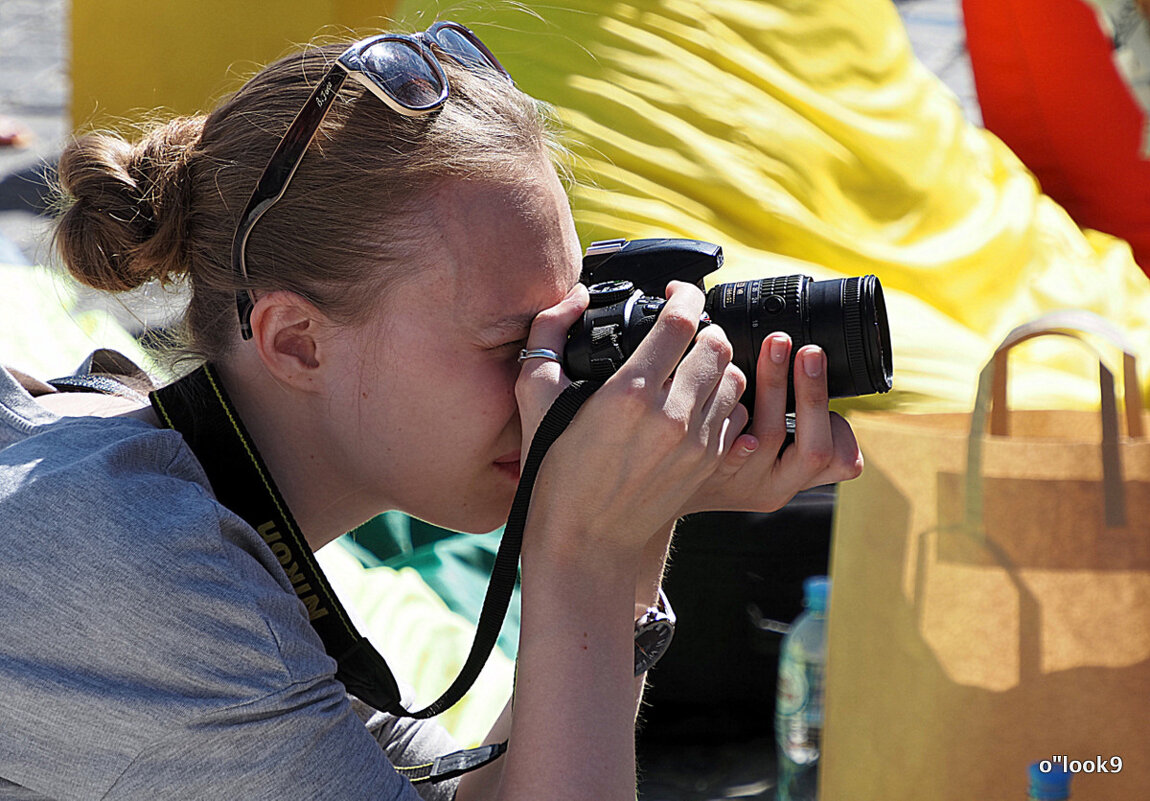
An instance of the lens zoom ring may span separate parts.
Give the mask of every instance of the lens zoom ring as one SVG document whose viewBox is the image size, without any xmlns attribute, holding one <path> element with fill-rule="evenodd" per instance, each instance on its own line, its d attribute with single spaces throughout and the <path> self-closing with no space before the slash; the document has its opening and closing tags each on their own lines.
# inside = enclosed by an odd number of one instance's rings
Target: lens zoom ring
<svg viewBox="0 0 1150 801">
<path fill-rule="evenodd" d="M 869 384 L 865 350 L 863 343 L 863 332 L 860 290 L 861 280 L 857 278 L 849 278 L 843 284 L 843 326 L 849 367 L 856 394 L 866 393 Z"/>
<path fill-rule="evenodd" d="M 758 302 L 759 314 L 754 318 L 766 327 L 767 331 L 760 331 L 756 338 L 756 342 L 761 342 L 768 334 L 778 331 L 787 333 L 794 344 L 791 358 L 801 345 L 808 344 L 808 338 L 803 320 L 802 303 L 803 275 L 791 275 L 762 279 Z M 771 296 L 777 296 L 783 299 L 785 305 L 780 312 L 773 313 L 769 311 L 768 300 Z"/>
</svg>

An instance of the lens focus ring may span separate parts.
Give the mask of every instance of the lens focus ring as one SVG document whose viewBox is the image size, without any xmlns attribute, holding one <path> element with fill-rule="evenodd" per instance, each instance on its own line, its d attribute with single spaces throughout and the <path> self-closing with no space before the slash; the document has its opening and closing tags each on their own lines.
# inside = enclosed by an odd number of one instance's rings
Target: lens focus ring
<svg viewBox="0 0 1150 801">
<path fill-rule="evenodd" d="M 861 282 L 859 278 L 849 278 L 844 282 L 842 303 L 843 317 L 843 327 L 850 373 L 855 387 L 854 394 L 866 394 L 869 381 L 866 366 L 866 358 L 863 340 L 863 332 L 860 287 Z"/>
</svg>

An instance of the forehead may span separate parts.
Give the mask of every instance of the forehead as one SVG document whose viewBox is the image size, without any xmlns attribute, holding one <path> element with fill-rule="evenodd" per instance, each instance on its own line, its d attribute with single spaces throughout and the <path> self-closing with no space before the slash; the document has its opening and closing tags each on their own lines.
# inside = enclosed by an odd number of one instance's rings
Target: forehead
<svg viewBox="0 0 1150 801">
<path fill-rule="evenodd" d="M 434 200 L 439 227 L 442 258 L 428 277 L 441 282 L 439 290 L 454 310 L 455 319 L 468 328 L 481 329 L 501 325 L 507 328 L 523 327 L 537 312 L 557 302 L 578 279 L 580 251 L 565 194 L 550 166 L 516 180 L 497 182 L 457 182 L 443 186 Z"/>
</svg>

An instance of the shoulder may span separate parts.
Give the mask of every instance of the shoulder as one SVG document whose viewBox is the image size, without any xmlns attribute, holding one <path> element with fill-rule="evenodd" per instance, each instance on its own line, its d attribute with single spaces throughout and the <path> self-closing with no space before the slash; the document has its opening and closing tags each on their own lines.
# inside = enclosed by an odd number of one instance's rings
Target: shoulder
<svg viewBox="0 0 1150 801">
<path fill-rule="evenodd" d="M 334 669 L 274 553 L 249 526 L 216 501 L 197 461 L 178 434 L 123 420 L 79 419 L 53 421 L 0 452 L 0 586 L 5 588 L 6 607 L 0 625 L 0 751 L 12 757 L 0 766 L 5 778 L 57 798 L 78 785 L 128 797 L 219 797 L 239 787 L 244 798 L 274 798 L 297 792 L 313 796 L 416 798 L 400 781 L 348 703 Z M 203 768 L 191 776 L 180 767 L 191 762 Z"/>
<path fill-rule="evenodd" d="M 275 557 L 253 529 L 215 501 L 198 462 L 177 433 L 122 419 L 76 418 L 47 424 L 0 452 L 0 533 L 6 558 L 0 561 L 0 583 L 8 594 L 6 614 L 0 624 L 0 676 L 21 663 L 25 667 L 0 701 L 10 714 L 31 713 L 43 681 L 53 690 L 38 702 L 37 717 L 51 706 L 63 722 L 77 714 L 120 720 L 115 697 L 126 692 L 132 699 L 132 738 L 145 736 L 217 707 L 245 704 L 298 682 L 324 681 L 335 672 Z"/>
<path fill-rule="evenodd" d="M 181 511 L 184 507 L 154 503 L 156 494 L 177 490 L 204 497 L 208 481 L 178 433 L 158 428 L 133 417 L 77 416 L 60 417 L 38 404 L 6 370 L 0 370 L 0 520 L 9 523 L 0 530 L 13 530 L 27 536 L 61 518 L 91 520 L 114 510 L 117 515 L 157 516 Z M 83 397 L 87 394 L 64 393 L 58 397 Z"/>
<path fill-rule="evenodd" d="M 246 615 L 252 638 L 273 641 L 285 626 L 294 634 L 310 634 L 310 627 L 275 555 L 250 526 L 217 502 L 201 467 L 179 433 L 123 418 L 65 418 L 37 428 L 34 433 L 0 451 L 0 532 L 4 532 L 7 559 L 0 566 L 1 576 L 38 594 L 72 600 L 89 618 L 113 626 L 191 626 L 185 634 L 219 639 L 226 632 L 234 638 Z M 171 648 L 186 640 L 168 641 Z"/>
<path fill-rule="evenodd" d="M 157 429 L 135 420 L 120 418 L 77 417 L 60 419 L 34 427 L 27 435 L 0 451 L 0 520 L 10 523 L 9 528 L 31 537 L 44 528 L 108 517 L 148 524 L 149 519 L 166 519 L 191 511 L 185 504 L 160 503 L 160 499 L 173 500 L 172 493 L 184 502 L 207 496 L 202 472 L 176 432 Z"/>
<path fill-rule="evenodd" d="M 197 616 L 237 614 L 240 608 L 278 618 L 285 611 L 276 605 L 283 599 L 290 604 L 291 618 L 300 617 L 298 604 L 275 557 L 254 530 L 215 500 L 201 466 L 177 432 L 157 429 L 139 421 L 120 418 L 64 418 L 43 426 L 0 452 L 0 525 L 7 557 L 0 566 L 0 575 L 39 594 L 74 598 L 90 619 L 111 617 L 172 623 Z"/>
</svg>

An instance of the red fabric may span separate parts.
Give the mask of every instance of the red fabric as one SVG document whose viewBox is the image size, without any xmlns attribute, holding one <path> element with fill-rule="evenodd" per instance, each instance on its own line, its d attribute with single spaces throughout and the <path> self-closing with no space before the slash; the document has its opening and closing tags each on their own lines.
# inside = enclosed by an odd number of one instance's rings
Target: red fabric
<svg viewBox="0 0 1150 801">
<path fill-rule="evenodd" d="M 1092 8 L 1080 0 L 963 0 L 967 42 L 985 127 L 1002 139 L 1037 176 L 1044 191 L 1065 208 L 1080 226 L 1104 231 L 1129 241 L 1140 266 L 1150 276 L 1150 160 L 1141 158 L 1142 112 L 1112 61 L 1111 46 Z"/>
</svg>

